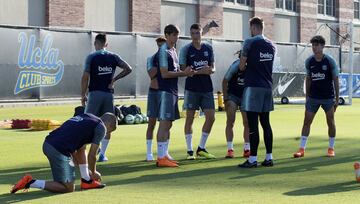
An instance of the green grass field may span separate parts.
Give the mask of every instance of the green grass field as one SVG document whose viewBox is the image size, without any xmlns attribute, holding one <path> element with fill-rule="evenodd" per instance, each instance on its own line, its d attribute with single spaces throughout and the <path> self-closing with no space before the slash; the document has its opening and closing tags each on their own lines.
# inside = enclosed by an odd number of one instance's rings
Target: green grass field
<svg viewBox="0 0 360 204">
<path fill-rule="evenodd" d="M 242 149 L 241 121 L 239 112 L 235 134 L 235 150 L 236 158 L 227 160 L 223 158 L 226 152 L 226 142 L 224 133 L 226 116 L 223 112 L 217 113 L 215 124 L 207 144 L 208 150 L 217 156 L 217 160 L 185 161 L 185 142 L 183 132 L 184 119 L 176 121 L 171 131 L 170 152 L 174 158 L 180 160 L 181 168 L 156 168 L 154 163 L 144 162 L 145 156 L 145 138 L 146 124 L 119 126 L 114 134 L 108 150 L 109 162 L 98 165 L 99 170 L 103 176 L 103 181 L 109 186 L 100 190 L 93 190 L 60 195 L 32 189 L 28 192 L 20 192 L 14 195 L 9 194 L 10 185 L 15 182 L 26 173 L 30 173 L 36 178 L 51 179 L 51 173 L 46 158 L 43 154 L 41 149 L 44 138 L 48 132 L 44 131 L 38 132 L 23 130 L 0 129 L 0 203 L 121 203 L 125 204 L 136 203 L 195 203 L 200 204 L 227 203 L 357 203 L 360 199 L 360 184 L 355 183 L 353 165 L 354 161 L 360 160 L 360 145 L 359 130 L 360 100 L 354 100 L 353 106 L 341 106 L 336 113 L 336 121 L 337 127 L 336 158 L 325 158 L 328 143 L 327 128 L 323 112 L 319 112 L 313 124 L 305 158 L 293 159 L 292 154 L 298 147 L 304 109 L 304 105 L 276 105 L 276 110 L 272 112 L 271 119 L 274 135 L 274 150 L 275 166 L 270 168 L 240 169 L 236 165 L 245 160 L 240 157 Z M 49 106 L 25 108 L 6 108 L 0 109 L 0 119 L 23 118 L 45 118 L 59 120 L 64 120 L 72 116 L 74 106 Z M 195 119 L 194 128 L 194 147 L 199 143 L 201 128 L 204 118 Z M 264 146 L 261 138 L 259 153 L 259 161 L 263 161 L 265 153 Z M 145 102 L 137 102 L 142 107 L 145 111 Z M 156 141 L 153 148 L 156 153 Z M 78 179 L 75 184 L 80 184 Z"/>
</svg>

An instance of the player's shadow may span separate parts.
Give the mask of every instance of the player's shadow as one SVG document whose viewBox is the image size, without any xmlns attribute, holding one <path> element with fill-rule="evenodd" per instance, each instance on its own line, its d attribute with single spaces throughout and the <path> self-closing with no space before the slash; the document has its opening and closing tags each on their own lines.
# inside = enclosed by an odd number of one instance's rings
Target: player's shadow
<svg viewBox="0 0 360 204">
<path fill-rule="evenodd" d="M 308 196 L 315 195 L 328 194 L 335 193 L 352 191 L 360 189 L 360 185 L 354 181 L 348 181 L 346 182 L 338 183 L 313 187 L 299 189 L 292 191 L 291 191 L 284 193 L 284 195 L 291 196 Z"/>
<path fill-rule="evenodd" d="M 44 191 L 40 190 L 36 190 L 38 191 L 34 191 L 25 193 L 9 194 L 11 193 L 1 194 L 0 197 L 0 203 L 16 203 L 20 202 L 29 201 L 52 196 L 56 196 L 58 194 L 51 193 Z"/>
</svg>

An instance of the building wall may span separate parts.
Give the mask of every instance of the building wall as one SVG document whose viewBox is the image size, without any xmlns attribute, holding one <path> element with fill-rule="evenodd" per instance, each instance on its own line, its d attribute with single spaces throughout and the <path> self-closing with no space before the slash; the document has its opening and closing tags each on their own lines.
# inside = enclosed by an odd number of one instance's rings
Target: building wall
<svg viewBox="0 0 360 204">
<path fill-rule="evenodd" d="M 97 0 L 85 0 L 85 28 L 88 29 L 102 30 L 117 31 L 129 31 L 129 0 L 105 0 L 101 1 Z"/>
<path fill-rule="evenodd" d="M 46 26 L 45 13 L 45 0 L 15 0 L 17 1 L 11 0 L 0 0 L 0 24 L 24 25 L 37 26 Z"/>
<path fill-rule="evenodd" d="M 250 36 L 249 24 L 249 20 L 252 16 L 252 12 L 250 11 L 241 10 L 228 8 L 225 8 L 223 14 L 223 37 L 229 39 L 240 39 L 238 40 L 244 39 Z"/>
<path fill-rule="evenodd" d="M 274 17 L 274 25 L 273 23 L 274 29 L 274 36 L 273 40 L 277 42 L 292 42 L 294 43 L 298 42 L 298 17 L 296 16 L 292 16 L 282 15 L 276 14 Z"/>
<path fill-rule="evenodd" d="M 179 3 L 164 1 L 161 6 L 161 33 L 163 33 L 164 27 L 168 24 L 173 24 L 177 25 L 180 29 L 180 34 L 183 35 L 190 35 L 190 30 L 189 32 L 190 27 L 192 24 L 197 22 L 197 13 L 196 11 L 197 9 L 195 4 Z"/>
</svg>

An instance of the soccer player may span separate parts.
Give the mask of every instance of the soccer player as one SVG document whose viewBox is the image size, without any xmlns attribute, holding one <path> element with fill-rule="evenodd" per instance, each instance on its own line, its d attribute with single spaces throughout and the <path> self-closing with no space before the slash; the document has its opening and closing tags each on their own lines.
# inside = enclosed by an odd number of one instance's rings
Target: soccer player
<svg viewBox="0 0 360 204">
<path fill-rule="evenodd" d="M 307 140 L 309 135 L 312 122 L 320 106 L 321 106 L 325 113 L 328 127 L 329 145 L 327 155 L 329 157 L 334 157 L 335 155 L 334 147 L 335 143 L 336 130 L 334 116 L 339 100 L 339 81 L 338 76 L 339 72 L 335 60 L 329 55 L 323 53 L 325 43 L 325 39 L 321 36 L 313 36 L 311 40 L 313 55 L 308 58 L 305 62 L 305 66 L 307 75 L 306 78 L 306 96 L 305 113 L 300 142 L 300 148 L 294 155 L 295 158 L 302 157 L 304 156 Z"/>
<path fill-rule="evenodd" d="M 215 120 L 215 110 L 212 81 L 210 76 L 214 71 L 214 55 L 212 47 L 210 44 L 202 42 L 201 38 L 202 29 L 200 24 L 194 24 L 190 27 L 190 31 L 192 42 L 184 46 L 181 50 L 179 56 L 179 60 L 182 71 L 187 67 L 191 66 L 193 70 L 197 71 L 196 75 L 186 78 L 184 98 L 184 103 L 183 107 L 186 111 L 186 119 L 184 129 L 187 148 L 187 159 L 191 160 L 195 159 L 192 144 L 192 139 L 193 133 L 192 126 L 194 119 L 195 111 L 200 109 L 204 112 L 205 118 L 205 122 L 202 128 L 202 132 L 200 142 L 195 155 L 208 159 L 213 159 L 215 156 L 207 152 L 205 146 L 212 127 Z"/>
<path fill-rule="evenodd" d="M 101 178 L 101 174 L 96 169 L 96 156 L 100 142 L 104 137 L 106 133 L 110 133 L 116 129 L 116 118 L 114 114 L 110 113 L 106 113 L 99 118 L 93 114 L 85 113 L 71 118 L 58 128 L 48 134 L 43 144 L 43 151 L 49 161 L 53 177 L 53 181 L 49 181 L 34 179 L 31 175 L 27 174 L 13 186 L 10 193 L 14 193 L 22 189 L 36 188 L 58 193 L 74 192 L 75 188 L 74 182 L 75 178 L 75 165 L 79 166 L 81 177 L 81 190 L 98 188 L 102 188 L 106 186 L 100 182 Z M 87 155 L 86 151 L 86 145 L 91 144 Z"/>
<path fill-rule="evenodd" d="M 148 125 L 146 133 L 146 144 L 147 148 L 146 161 L 152 161 L 154 160 L 152 150 L 153 132 L 155 128 L 156 122 L 157 117 L 158 119 L 159 107 L 159 103 L 158 84 L 157 80 L 158 58 L 158 52 L 156 52 L 156 53 L 147 59 L 147 71 L 149 76 L 151 80 L 149 89 L 148 93 L 147 104 L 147 115 L 149 118 Z M 166 41 L 165 37 L 160 37 L 155 40 L 159 49 Z"/>
<path fill-rule="evenodd" d="M 170 135 L 170 131 L 173 121 L 179 119 L 178 100 L 178 77 L 191 76 L 197 73 L 189 67 L 181 71 L 179 66 L 179 62 L 176 51 L 175 46 L 178 39 L 179 29 L 176 25 L 169 24 L 164 29 L 166 41 L 160 48 L 159 53 L 159 67 L 157 77 L 159 89 L 160 101 L 159 118 L 158 116 L 159 124 L 157 135 L 158 157 L 156 165 L 160 167 L 178 167 L 177 162 L 168 156 L 168 148 Z"/>
<path fill-rule="evenodd" d="M 82 77 L 81 84 L 81 102 L 84 107 L 86 104 L 85 111 L 87 113 L 91 113 L 99 117 L 106 112 L 114 113 L 114 99 L 113 95 L 114 91 L 114 83 L 118 80 L 128 75 L 132 70 L 129 64 L 123 60 L 116 54 L 106 50 L 107 45 L 106 34 L 98 34 L 95 38 L 94 46 L 96 51 L 86 58 L 85 67 Z M 105 155 L 111 136 L 109 132 L 101 142 L 100 154 L 98 160 L 100 163 L 108 160 Z M 115 71 L 118 66 L 123 70 L 118 75 L 114 77 Z"/>
<path fill-rule="evenodd" d="M 249 38 L 244 41 L 239 67 L 241 71 L 245 71 L 245 81 L 242 103 L 242 107 L 247 116 L 249 128 L 250 150 L 250 156 L 243 164 L 239 164 L 239 167 L 244 168 L 250 168 L 257 167 L 257 153 L 259 142 L 259 131 L 258 127 L 259 119 L 263 130 L 265 146 L 266 148 L 266 159 L 260 164 L 263 166 L 273 166 L 273 158 L 272 154 L 273 136 L 272 129 L 270 123 L 270 112 L 274 109 L 273 105 L 272 88 L 272 76 L 273 62 L 275 54 L 275 48 L 272 42 L 263 36 L 264 21 L 259 17 L 254 17 L 250 19 L 250 29 L 252 37 Z"/>
<path fill-rule="evenodd" d="M 235 60 L 231 65 L 225 75 L 222 83 L 223 95 L 224 100 L 227 119 L 225 133 L 226 133 L 227 147 L 227 153 L 225 158 L 234 158 L 233 139 L 234 135 L 233 128 L 236 116 L 236 112 L 239 106 L 240 108 L 244 130 L 243 129 L 244 147 L 243 157 L 249 157 L 250 155 L 249 130 L 248 123 L 246 115 L 246 112 L 242 110 L 241 105 L 242 98 L 244 85 L 244 71 L 240 71 L 239 68 L 240 63 L 241 51 L 238 51 L 239 59 Z"/>
</svg>

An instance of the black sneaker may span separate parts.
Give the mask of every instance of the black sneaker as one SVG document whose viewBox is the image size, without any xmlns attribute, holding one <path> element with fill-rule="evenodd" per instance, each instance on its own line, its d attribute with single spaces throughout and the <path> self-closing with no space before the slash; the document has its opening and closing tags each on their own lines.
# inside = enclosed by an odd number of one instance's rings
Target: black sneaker
<svg viewBox="0 0 360 204">
<path fill-rule="evenodd" d="M 273 164 L 273 160 L 272 159 L 268 160 L 265 159 L 261 164 L 262 166 L 267 167 L 271 167 L 275 164 Z"/>
<path fill-rule="evenodd" d="M 192 151 L 187 151 L 187 155 L 186 159 L 189 160 L 195 160 L 196 159 L 194 155 L 194 152 Z"/>
<path fill-rule="evenodd" d="M 257 166 L 257 161 L 256 161 L 252 163 L 249 162 L 249 160 L 247 160 L 243 163 L 238 165 L 238 167 L 243 168 L 256 168 Z"/>
</svg>

